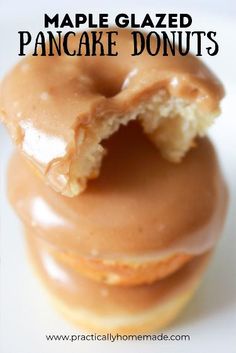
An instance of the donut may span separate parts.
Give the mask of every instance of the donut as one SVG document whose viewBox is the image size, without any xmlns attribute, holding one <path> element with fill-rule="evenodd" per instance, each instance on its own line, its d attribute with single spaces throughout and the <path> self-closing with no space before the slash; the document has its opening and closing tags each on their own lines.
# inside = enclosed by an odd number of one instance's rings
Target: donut
<svg viewBox="0 0 236 353">
<path fill-rule="evenodd" d="M 109 333 L 142 333 L 160 330 L 170 324 L 177 316 L 193 295 L 198 286 L 204 270 L 209 260 L 209 253 L 196 257 L 174 274 L 163 280 L 150 284 L 126 287 L 118 286 L 111 286 L 93 281 L 80 275 L 77 271 L 67 266 L 49 253 L 45 245 L 45 241 L 39 238 L 30 230 L 26 230 L 29 257 L 37 274 L 44 284 L 53 303 L 62 315 L 73 324 L 82 329 L 94 332 Z"/>
<path fill-rule="evenodd" d="M 88 180 L 98 176 L 106 149 L 103 142 L 122 125 L 126 125 L 132 120 L 138 120 L 147 135 L 165 158 L 178 163 L 194 143 L 195 137 L 203 134 L 219 113 L 219 103 L 224 94 L 223 86 L 210 70 L 197 58 L 191 55 L 183 56 L 179 54 L 164 56 L 151 56 L 145 52 L 138 56 L 131 56 L 132 48 L 131 30 L 119 30 L 116 43 L 118 56 L 36 56 L 29 55 L 17 64 L 2 82 L 0 90 L 0 111 L 1 119 L 9 130 L 13 140 L 47 183 L 56 191 L 67 196 L 75 196 L 84 190 Z M 70 36 L 69 45 L 71 51 L 75 49 L 80 38 L 80 32 L 74 37 Z M 150 47 L 156 44 L 151 42 Z M 107 43 L 103 42 L 105 48 Z"/>
<path fill-rule="evenodd" d="M 224 221 L 227 203 L 227 192 L 214 149 L 207 137 L 196 140 L 197 146 L 191 150 L 180 164 L 171 163 L 162 157 L 160 153 L 146 137 L 138 123 L 134 122 L 122 128 L 107 141 L 108 154 L 104 160 L 99 178 L 92 181 L 89 188 L 83 193 L 75 197 L 71 198 L 56 193 L 34 174 L 34 168 L 20 155 L 16 154 L 9 165 L 8 182 L 8 195 L 13 206 L 25 225 L 48 244 L 48 249 L 52 256 L 78 272 L 94 280 L 114 285 L 133 285 L 152 282 L 166 277 L 179 269 L 194 257 L 212 249 L 218 239 Z"/>
</svg>

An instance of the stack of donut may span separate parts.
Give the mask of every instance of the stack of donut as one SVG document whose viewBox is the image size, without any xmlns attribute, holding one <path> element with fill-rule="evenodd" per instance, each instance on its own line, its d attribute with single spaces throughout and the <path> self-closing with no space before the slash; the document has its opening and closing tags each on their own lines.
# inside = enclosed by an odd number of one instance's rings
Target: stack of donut
<svg viewBox="0 0 236 353">
<path fill-rule="evenodd" d="M 137 57 L 130 56 L 130 30 L 120 30 L 117 43 L 119 55 L 115 57 L 26 56 L 3 80 L 0 90 L 0 105 L 1 117 L 18 148 L 11 160 L 8 173 L 9 199 L 23 223 L 31 261 L 54 301 L 64 316 L 82 328 L 104 332 L 138 333 L 161 329 L 172 321 L 190 299 L 198 285 L 223 226 L 227 205 L 227 191 L 212 143 L 203 134 L 219 112 L 219 104 L 224 92 L 220 83 L 204 64 L 191 55 L 183 56 L 152 57 L 147 54 Z M 78 40 L 79 34 L 70 41 L 72 50 Z"/>
</svg>

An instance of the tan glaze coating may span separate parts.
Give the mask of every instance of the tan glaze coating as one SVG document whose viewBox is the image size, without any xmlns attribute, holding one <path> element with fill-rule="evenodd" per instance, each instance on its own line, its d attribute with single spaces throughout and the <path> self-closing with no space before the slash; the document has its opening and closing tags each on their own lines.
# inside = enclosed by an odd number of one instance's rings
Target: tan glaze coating
<svg viewBox="0 0 236 353">
<path fill-rule="evenodd" d="M 143 285 L 127 287 L 115 286 L 111 286 L 95 282 L 78 274 L 78 272 L 66 266 L 48 252 L 45 242 L 39 239 L 33 232 L 26 230 L 29 254 L 33 264 L 38 274 L 56 303 L 65 314 L 71 313 L 68 318 L 83 327 L 100 331 L 115 332 L 123 331 L 127 332 L 144 331 L 152 330 L 160 326 L 160 323 L 167 324 L 165 316 L 172 320 L 177 307 L 186 304 L 186 297 L 189 297 L 196 288 L 209 259 L 209 253 L 198 257 L 191 261 L 180 270 L 166 279 L 154 283 L 150 285 Z M 155 315 L 154 320 L 152 317 L 153 310 L 159 312 L 161 316 Z M 108 328 L 104 325 L 108 323 Z"/>
<path fill-rule="evenodd" d="M 123 310 L 128 310 L 128 312 L 133 313 L 147 309 L 153 305 L 158 301 L 164 300 L 170 290 L 174 292 L 178 290 L 178 283 L 188 281 L 196 270 L 200 266 L 202 259 L 207 257 L 207 255 L 198 256 L 173 275 L 161 281 L 149 285 L 129 286 L 125 287 L 119 286 L 111 286 L 93 281 L 83 276 L 79 275 L 76 271 L 71 268 L 66 266 L 58 260 L 54 258 L 48 250 L 44 242 L 40 239 L 31 231 L 27 231 L 27 240 L 33 256 L 32 258 L 39 268 L 48 285 L 55 290 L 55 295 L 61 295 L 69 305 L 76 305 L 80 304 L 100 314 L 105 313 L 115 314 Z M 111 296 L 102 296 L 100 292 L 103 289 L 107 290 Z M 101 306 L 96 301 L 97 295 L 101 295 Z"/>
<path fill-rule="evenodd" d="M 203 63 L 192 55 L 182 56 L 150 56 L 145 52 L 140 56 L 132 57 L 132 38 L 129 30 L 120 30 L 116 39 L 119 56 L 72 57 L 68 56 L 26 57 L 5 77 L 0 89 L 0 110 L 2 119 L 10 131 L 12 138 L 25 154 L 37 167 L 41 174 L 46 176 L 46 180 L 55 190 L 65 193 L 72 171 L 72 163 L 75 159 L 77 144 L 81 130 L 87 134 L 95 120 L 103 120 L 116 114 L 118 118 L 131 113 L 141 104 L 146 102 L 160 90 L 166 90 L 170 96 L 185 99 L 198 105 L 200 109 L 214 115 L 219 111 L 219 102 L 224 93 L 223 88 L 219 81 Z M 80 34 L 76 38 L 70 37 L 70 49 L 77 48 Z M 98 172 L 94 173 L 86 177 L 95 177 Z M 104 33 L 104 43 L 107 34 Z M 152 41 L 151 46 L 156 45 Z"/>
<path fill-rule="evenodd" d="M 212 144 L 206 138 L 198 140 L 197 145 L 184 159 L 182 163 L 177 165 L 164 160 L 153 146 L 145 137 L 138 125 L 133 124 L 123 128 L 108 141 L 110 153 L 105 158 L 100 177 L 92 182 L 89 189 L 81 195 L 72 199 L 59 195 L 46 186 L 41 179 L 35 176 L 32 169 L 19 154 L 14 156 L 9 167 L 9 186 L 8 190 L 10 201 L 23 222 L 50 245 L 52 253 L 57 254 L 58 258 L 79 271 L 96 279 L 116 283 L 138 283 L 164 277 L 177 269 L 192 256 L 204 253 L 214 246 L 220 234 L 224 220 L 227 202 L 227 192 Z M 153 277 L 146 274 L 151 268 Z"/>
<path fill-rule="evenodd" d="M 49 253 L 56 259 L 67 266 L 73 268 L 73 270 L 78 272 L 82 275 L 92 279 L 98 281 L 112 285 L 135 285 L 145 283 L 152 283 L 153 281 L 160 280 L 175 272 L 194 257 L 188 254 L 176 254 L 160 259 L 147 259 L 143 261 L 130 261 L 126 260 L 126 262 L 121 260 L 107 260 L 100 257 L 84 256 L 59 250 L 55 246 L 51 245 L 47 242 L 45 242 L 45 246 L 47 246 Z M 31 226 L 31 231 L 35 231 L 34 230 Z"/>
</svg>

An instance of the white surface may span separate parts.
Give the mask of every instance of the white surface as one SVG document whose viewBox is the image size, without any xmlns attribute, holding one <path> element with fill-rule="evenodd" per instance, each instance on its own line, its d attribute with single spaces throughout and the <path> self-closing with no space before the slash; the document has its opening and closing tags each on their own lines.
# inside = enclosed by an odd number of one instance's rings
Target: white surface
<svg viewBox="0 0 236 353">
<path fill-rule="evenodd" d="M 218 245 L 217 251 L 201 287 L 193 300 L 181 318 L 174 323 L 171 328 L 163 331 L 167 334 L 191 334 L 191 342 L 125 342 L 121 343 L 81 342 L 47 342 L 44 334 L 74 334 L 79 333 L 59 317 L 50 306 L 41 286 L 31 271 L 26 259 L 19 221 L 8 204 L 6 197 L 6 183 L 5 176 L 7 163 L 12 148 L 8 137 L 4 129 L 0 126 L 0 147 L 1 191 L 0 195 L 1 215 L 1 353 L 55 353 L 92 352 L 95 348 L 98 353 L 103 352 L 168 352 L 195 353 L 211 351 L 215 353 L 236 353 L 235 331 L 236 327 L 236 243 L 235 239 L 236 223 L 235 217 L 236 205 L 236 127 L 235 106 L 236 102 L 235 61 L 236 51 L 235 36 L 236 30 L 235 25 L 236 19 L 232 1 L 214 1 L 214 8 L 211 1 L 199 1 L 190 9 L 190 1 L 181 1 L 181 6 L 173 1 L 165 1 L 166 8 L 155 1 L 145 1 L 145 5 L 141 3 L 137 6 L 133 0 L 126 6 L 127 1 L 120 0 L 115 6 L 113 1 L 104 1 L 100 3 L 89 1 L 82 5 L 75 1 L 26 1 L 0 0 L 0 77 L 17 60 L 18 42 L 17 30 L 22 29 L 39 30 L 42 23 L 42 14 L 50 8 L 52 12 L 59 9 L 63 12 L 75 9 L 79 12 L 88 11 L 123 12 L 131 10 L 138 13 L 167 11 L 171 12 L 186 11 L 192 14 L 196 28 L 203 28 L 217 31 L 220 47 L 220 53 L 215 57 L 206 57 L 205 60 L 224 82 L 227 92 L 227 96 L 223 103 L 223 113 L 209 132 L 216 145 L 230 191 L 230 207 L 224 233 Z"/>
</svg>

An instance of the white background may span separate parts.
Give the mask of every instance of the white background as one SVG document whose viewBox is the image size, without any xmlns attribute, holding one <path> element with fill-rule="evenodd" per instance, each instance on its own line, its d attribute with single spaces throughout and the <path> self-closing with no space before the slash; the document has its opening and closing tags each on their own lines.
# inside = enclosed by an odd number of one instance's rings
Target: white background
<svg viewBox="0 0 236 353">
<path fill-rule="evenodd" d="M 44 334 L 77 334 L 77 330 L 61 319 L 49 304 L 44 292 L 28 265 L 25 253 L 20 224 L 8 203 L 6 197 L 6 182 L 5 177 L 6 167 L 12 148 L 9 138 L 4 129 L 0 126 L 0 160 L 1 182 L 0 198 L 1 234 L 1 353 L 29 353 L 92 352 L 95 348 L 98 353 L 103 352 L 168 352 L 195 353 L 211 351 L 215 353 L 236 353 L 236 241 L 236 118 L 235 114 L 236 96 L 236 12 L 235 1 L 209 1 L 204 0 L 192 1 L 165 1 L 116 1 L 66 1 L 59 0 L 55 1 L 0 0 L 0 79 L 18 58 L 19 41 L 17 31 L 21 30 L 40 31 L 43 25 L 43 14 L 46 12 L 50 14 L 56 13 L 105 12 L 111 14 L 122 12 L 134 12 L 138 14 L 168 12 L 187 12 L 193 16 L 193 29 L 216 31 L 221 52 L 215 57 L 204 57 L 205 60 L 225 84 L 227 95 L 222 104 L 223 113 L 209 133 L 215 143 L 230 191 L 230 207 L 224 233 L 220 241 L 215 255 L 201 287 L 192 302 L 182 316 L 168 329 L 163 332 L 167 334 L 191 334 L 191 342 L 125 342 L 121 343 L 81 342 L 47 342 Z"/>
</svg>

